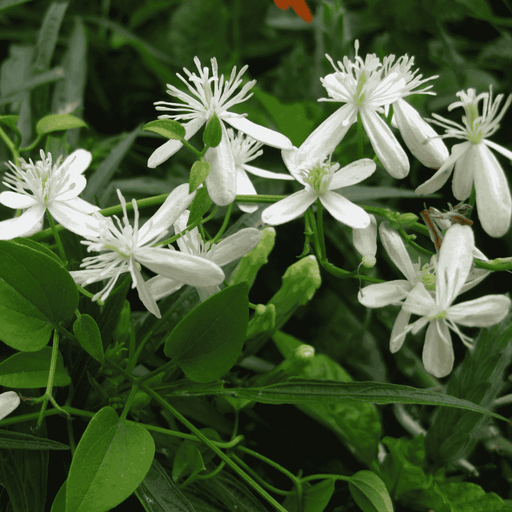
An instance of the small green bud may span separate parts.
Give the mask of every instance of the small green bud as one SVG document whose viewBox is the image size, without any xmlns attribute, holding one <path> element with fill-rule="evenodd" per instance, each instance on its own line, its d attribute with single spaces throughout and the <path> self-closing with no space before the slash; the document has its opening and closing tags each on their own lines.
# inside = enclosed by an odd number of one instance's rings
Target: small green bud
<svg viewBox="0 0 512 512">
<path fill-rule="evenodd" d="M 315 350 L 312 346 L 305 344 L 301 344 L 295 351 L 295 358 L 299 359 L 300 360 L 304 360 L 304 361 L 313 359 L 315 354 Z"/>
<path fill-rule="evenodd" d="M 362 259 L 363 266 L 366 268 L 372 268 L 375 266 L 376 262 L 376 257 L 373 255 L 364 255 Z"/>
<path fill-rule="evenodd" d="M 405 226 L 409 226 L 413 224 L 418 220 L 418 216 L 412 213 L 406 213 L 400 215 L 399 220 L 400 224 L 404 225 Z"/>
</svg>

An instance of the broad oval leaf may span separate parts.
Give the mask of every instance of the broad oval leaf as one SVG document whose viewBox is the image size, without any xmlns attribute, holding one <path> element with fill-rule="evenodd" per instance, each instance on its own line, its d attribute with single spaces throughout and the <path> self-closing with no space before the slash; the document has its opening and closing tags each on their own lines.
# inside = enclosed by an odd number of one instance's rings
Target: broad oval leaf
<svg viewBox="0 0 512 512">
<path fill-rule="evenodd" d="M 17 353 L 0 363 L 0 385 L 13 388 L 33 388 L 46 387 L 48 382 L 49 373 L 52 351 L 52 347 L 45 347 L 37 352 L 23 352 Z M 70 384 L 71 380 L 64 367 L 63 358 L 59 351 L 57 358 L 57 362 L 54 380 L 54 386 L 66 386 Z"/>
<path fill-rule="evenodd" d="M 72 129 L 74 128 L 87 127 L 87 124 L 81 119 L 71 114 L 53 114 L 40 119 L 36 126 L 36 130 L 39 135 L 44 135 L 56 131 Z"/>
<path fill-rule="evenodd" d="M 207 178 L 210 172 L 211 167 L 209 162 L 203 161 L 195 161 L 191 169 L 189 183 L 189 193 L 191 193 L 197 189 Z"/>
<path fill-rule="evenodd" d="M 373 471 L 363 470 L 358 472 L 349 479 L 349 489 L 354 499 L 363 512 L 393 512 L 393 506 L 388 492 L 384 483 Z"/>
<path fill-rule="evenodd" d="M 66 489 L 66 510 L 70 512 L 106 512 L 123 501 L 136 490 L 138 485 L 142 482 L 152 463 L 155 450 L 154 440 L 146 429 L 135 423 L 120 419 L 112 408 L 107 406 L 101 409 L 90 422 L 78 445 L 71 464 Z"/>
<path fill-rule="evenodd" d="M 81 314 L 73 324 L 73 332 L 83 349 L 90 355 L 103 365 L 105 359 L 104 354 L 100 330 L 95 320 L 89 315 L 85 314 Z"/>
<path fill-rule="evenodd" d="M 167 119 L 157 119 L 159 120 L 152 121 L 148 123 L 143 126 L 143 130 L 152 132 L 157 133 L 169 139 L 173 139 L 180 140 L 184 138 L 186 134 L 185 128 L 178 122 L 173 120 Z"/>
<path fill-rule="evenodd" d="M 206 383 L 217 379 L 229 371 L 236 361 L 242 349 L 246 333 L 248 321 L 248 285 L 243 282 L 239 284 L 228 287 L 214 295 L 191 311 L 176 327 L 165 344 L 164 352 L 168 357 L 173 358 L 189 379 L 197 382 Z"/>
<path fill-rule="evenodd" d="M 45 254 L 45 249 L 31 247 L 27 244 L 15 241 L 0 241 L 0 340 L 17 350 L 31 352 L 40 351 L 48 342 L 54 325 L 72 315 L 78 304 L 78 294 L 75 283 L 67 270 L 55 259 Z"/>
</svg>

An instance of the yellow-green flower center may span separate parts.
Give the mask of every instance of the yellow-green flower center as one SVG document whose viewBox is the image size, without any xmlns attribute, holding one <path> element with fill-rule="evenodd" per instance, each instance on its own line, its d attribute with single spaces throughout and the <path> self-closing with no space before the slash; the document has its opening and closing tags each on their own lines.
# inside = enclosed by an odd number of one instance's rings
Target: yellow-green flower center
<svg viewBox="0 0 512 512">
<path fill-rule="evenodd" d="M 321 164 L 317 166 L 309 170 L 309 171 L 304 179 L 304 181 L 320 194 L 326 193 L 332 177 L 331 164 Z"/>
</svg>

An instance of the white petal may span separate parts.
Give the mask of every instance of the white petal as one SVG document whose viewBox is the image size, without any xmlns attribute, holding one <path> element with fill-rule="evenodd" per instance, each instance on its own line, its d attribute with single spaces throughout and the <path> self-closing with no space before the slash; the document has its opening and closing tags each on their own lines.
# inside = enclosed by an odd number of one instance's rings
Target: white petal
<svg viewBox="0 0 512 512">
<path fill-rule="evenodd" d="M 393 328 L 391 333 L 390 344 L 390 351 L 393 353 L 397 352 L 401 347 L 405 341 L 406 335 L 409 331 L 408 327 L 411 314 L 406 311 L 402 308 L 399 313 L 394 323 Z"/>
<path fill-rule="evenodd" d="M 0 194 L 0 203 L 7 207 L 15 209 L 24 209 L 29 208 L 35 205 L 39 201 L 33 196 L 27 195 L 9 191 L 5 191 Z"/>
<path fill-rule="evenodd" d="M 19 406 L 20 402 L 20 397 L 16 392 L 12 391 L 8 391 L 0 394 L 0 420 L 1 420 L 11 413 Z"/>
<path fill-rule="evenodd" d="M 240 166 L 236 165 L 235 167 L 236 179 L 236 195 L 257 195 L 256 190 L 250 179 L 244 169 Z M 251 213 L 257 210 L 258 206 L 257 204 L 243 203 L 237 203 L 241 210 L 247 213 Z"/>
<path fill-rule="evenodd" d="M 185 285 L 184 283 L 158 275 L 150 279 L 146 282 L 149 292 L 155 300 L 159 300 L 175 292 Z"/>
<path fill-rule="evenodd" d="M 444 237 L 439 255 L 436 271 L 436 303 L 445 311 L 457 296 L 467 279 L 473 260 L 474 236 L 472 230 L 469 226 L 465 226 L 458 224 L 454 224 L 447 231 Z"/>
<path fill-rule="evenodd" d="M 332 190 L 350 186 L 360 182 L 366 179 L 374 173 L 376 169 L 376 165 L 374 161 L 370 159 L 365 158 L 356 161 L 342 168 L 334 173 L 332 180 L 329 186 L 329 190 Z"/>
<path fill-rule="evenodd" d="M 188 194 L 189 186 L 187 182 L 175 188 L 169 195 L 157 211 L 139 230 L 139 245 L 144 245 L 153 238 L 154 230 L 168 229 L 171 226 L 190 204 L 194 198 L 196 193 L 195 190 L 192 194 Z"/>
<path fill-rule="evenodd" d="M 208 149 L 205 155 L 205 159 L 210 163 L 211 169 L 205 183 L 209 194 L 214 203 L 220 206 L 224 206 L 230 204 L 234 201 L 236 194 L 236 182 L 235 163 L 231 145 L 224 124 L 222 124 L 222 139 L 220 143 L 217 147 Z"/>
<path fill-rule="evenodd" d="M 309 163 L 315 164 L 319 160 L 331 154 L 343 138 L 350 127 L 357 119 L 357 109 L 351 104 L 346 104 L 340 108 L 330 116 L 312 132 L 300 147 L 297 158 L 297 163 L 301 165 Z"/>
<path fill-rule="evenodd" d="M 377 251 L 377 224 L 375 216 L 373 214 L 369 214 L 370 220 L 370 225 L 366 228 L 353 230 L 353 244 L 357 251 L 363 256 L 375 256 Z"/>
<path fill-rule="evenodd" d="M 179 150 L 184 145 L 180 140 L 171 139 L 155 150 L 150 157 L 147 164 L 149 168 L 155 168 L 159 165 L 167 160 Z M 199 118 L 188 122 L 184 126 L 186 133 L 184 139 L 189 140 L 205 123 L 205 119 Z"/>
<path fill-rule="evenodd" d="M 162 248 L 147 247 L 139 250 L 136 254 L 136 260 L 151 270 L 156 273 L 175 280 L 183 282 L 192 286 L 211 286 L 220 284 L 224 279 L 224 274 L 221 268 L 213 262 L 199 256 L 185 254 L 180 252 Z"/>
<path fill-rule="evenodd" d="M 85 286 L 85 283 L 90 284 L 112 278 L 117 275 L 119 271 L 119 267 L 114 267 L 109 271 L 103 273 L 103 269 L 95 270 L 85 270 L 69 271 L 75 283 L 81 286 Z M 128 272 L 128 267 L 126 266 L 121 273 Z"/>
<path fill-rule="evenodd" d="M 512 301 L 506 295 L 488 295 L 474 300 L 464 302 L 450 307 L 447 313 L 448 318 L 454 322 L 461 325 L 471 327 L 488 327 L 496 324 L 500 322 L 504 319 L 508 312 Z"/>
<path fill-rule="evenodd" d="M 397 302 L 403 300 L 406 296 L 406 292 L 409 292 L 412 288 L 411 284 L 405 280 L 396 280 L 387 282 L 368 285 L 359 291 L 358 295 L 358 299 L 360 303 L 367 307 L 374 308 L 383 307 Z"/>
<path fill-rule="evenodd" d="M 406 299 L 402 306 L 404 310 L 408 311 L 410 313 L 415 314 L 421 317 L 426 318 L 439 312 L 439 308 L 433 298 L 429 291 L 427 291 L 423 283 L 424 282 L 418 282 L 408 294 Z M 420 328 L 417 325 L 415 332 Z"/>
<path fill-rule="evenodd" d="M 55 220 L 68 230 L 86 238 L 93 238 L 97 237 L 100 229 L 100 221 L 94 217 L 71 208 L 67 202 L 54 201 L 48 208 L 49 212 Z"/>
<path fill-rule="evenodd" d="M 438 378 L 444 377 L 452 371 L 454 362 L 454 355 L 450 332 L 444 321 L 434 320 L 430 324 L 427 330 L 422 358 L 426 371 Z"/>
<path fill-rule="evenodd" d="M 245 255 L 253 249 L 259 242 L 261 237 L 261 233 L 258 229 L 252 228 L 245 228 L 223 240 L 215 247 L 210 260 L 221 267 Z"/>
<path fill-rule="evenodd" d="M 92 155 L 90 152 L 83 149 L 78 149 L 69 155 L 64 161 L 59 168 L 64 168 L 69 165 L 68 173 L 72 174 L 77 176 L 82 174 L 89 166 L 92 160 Z"/>
<path fill-rule="evenodd" d="M 100 208 L 78 197 L 66 201 L 69 206 L 74 209 L 82 212 L 86 214 L 89 214 L 100 210 Z"/>
<path fill-rule="evenodd" d="M 56 195 L 55 200 L 62 201 L 67 201 L 75 198 L 85 189 L 87 182 L 86 177 L 79 175 L 74 178 L 72 187 L 69 186 L 61 191 Z"/>
<path fill-rule="evenodd" d="M 157 305 L 155 299 L 150 292 L 137 266 L 133 260 L 131 260 L 130 265 L 131 269 L 131 273 L 134 278 L 135 283 L 138 293 L 140 299 L 148 311 L 155 315 L 157 318 L 161 318 L 161 314 Z"/>
<path fill-rule="evenodd" d="M 485 138 L 482 142 L 489 147 L 493 149 L 507 158 L 507 159 L 512 160 L 512 151 L 509 150 L 498 144 L 486 139 Z"/>
<path fill-rule="evenodd" d="M 433 176 L 428 180 L 417 188 L 415 191 L 418 195 L 424 195 L 433 193 L 440 189 L 446 182 L 450 176 L 455 162 L 467 151 L 471 148 L 471 143 L 467 141 L 466 142 L 454 145 L 450 156 Z"/>
<path fill-rule="evenodd" d="M 284 162 L 286 166 L 293 178 L 303 185 L 306 186 L 303 176 L 297 164 L 298 149 L 295 147 L 287 150 L 282 150 L 281 153 Z"/>
<path fill-rule="evenodd" d="M 37 204 L 27 209 L 21 216 L 0 222 L 0 240 L 10 240 L 17 237 L 29 236 L 35 232 L 34 229 L 38 227 L 42 228 L 42 222 L 44 214 L 47 209 L 42 206 Z"/>
<path fill-rule="evenodd" d="M 281 200 L 265 209 L 262 213 L 262 220 L 265 224 L 276 225 L 282 224 L 292 220 L 302 215 L 307 209 L 316 200 L 318 196 L 314 191 L 303 190 L 293 194 L 282 200 Z"/>
<path fill-rule="evenodd" d="M 380 224 L 379 229 L 381 240 L 386 251 L 390 258 L 397 267 L 408 280 L 409 282 L 413 282 L 416 278 L 416 273 L 404 243 L 401 237 L 396 230 L 390 228 L 387 223 L 384 222 Z"/>
<path fill-rule="evenodd" d="M 282 173 L 277 173 L 265 170 L 246 164 L 243 165 L 244 170 L 254 175 L 261 177 L 273 179 L 277 179 L 294 181 L 295 179 L 294 177 L 288 174 Z"/>
<path fill-rule="evenodd" d="M 370 218 L 367 212 L 338 193 L 332 191 L 328 191 L 320 196 L 320 200 L 323 205 L 335 219 L 351 227 L 360 229 L 368 227 L 370 223 Z"/>
<path fill-rule="evenodd" d="M 471 145 L 470 149 L 463 154 L 455 163 L 452 185 L 452 190 L 453 194 L 459 201 L 463 201 L 469 197 L 472 191 L 474 178 L 476 169 L 475 160 L 475 151 L 476 147 L 475 145 Z"/>
<path fill-rule="evenodd" d="M 384 167 L 393 178 L 401 179 L 407 176 L 410 168 L 407 156 L 389 127 L 373 109 L 361 109 L 361 117 L 364 128 L 369 138 L 375 152 Z"/>
<path fill-rule="evenodd" d="M 407 146 L 411 152 L 424 166 L 436 169 L 439 169 L 448 158 L 449 153 L 442 139 L 438 137 L 433 128 L 426 122 L 423 119 L 415 109 L 400 97 L 393 105 L 394 119 Z"/>
<path fill-rule="evenodd" d="M 246 117 L 233 117 L 223 116 L 222 119 L 238 130 L 250 136 L 256 140 L 269 146 L 281 149 L 288 149 L 292 148 L 292 143 L 287 137 L 278 132 L 249 121 Z"/>
<path fill-rule="evenodd" d="M 474 154 L 476 202 L 479 220 L 487 234 L 494 237 L 502 237 L 509 229 L 512 212 L 512 200 L 510 190 L 503 170 L 497 159 L 485 145 L 480 144 L 475 147 Z"/>
</svg>

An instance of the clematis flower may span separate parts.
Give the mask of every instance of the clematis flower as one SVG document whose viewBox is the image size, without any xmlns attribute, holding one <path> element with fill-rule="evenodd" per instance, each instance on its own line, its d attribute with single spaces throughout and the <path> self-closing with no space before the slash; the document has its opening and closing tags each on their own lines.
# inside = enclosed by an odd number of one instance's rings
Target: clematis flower
<svg viewBox="0 0 512 512">
<path fill-rule="evenodd" d="M 402 306 L 403 314 L 399 314 L 394 326 L 390 346 L 391 351 L 395 352 L 400 349 L 408 332 L 416 333 L 428 324 L 423 353 L 423 361 L 426 371 L 439 378 L 449 374 L 453 368 L 454 358 L 450 329 L 457 333 L 465 345 L 471 348 L 472 339 L 462 333 L 457 324 L 470 327 L 488 327 L 503 321 L 511 305 L 510 299 L 504 295 L 489 295 L 452 306 L 455 299 L 460 293 L 468 277 L 473 260 L 474 236 L 470 227 L 454 224 L 448 229 L 442 244 L 436 269 L 436 279 L 435 296 L 429 293 L 422 282 L 417 283 L 408 294 Z M 410 314 L 420 315 L 419 319 L 409 325 Z"/>
<path fill-rule="evenodd" d="M 354 63 L 345 56 L 343 63 L 338 61 L 337 66 L 327 54 L 326 56 L 336 71 L 320 79 L 330 98 L 323 98 L 318 101 L 341 102 L 345 104 L 322 123 L 306 140 L 299 149 L 298 161 L 306 162 L 310 159 L 315 160 L 321 154 L 331 154 L 360 114 L 363 125 L 374 150 L 385 169 L 395 178 L 404 178 L 409 173 L 409 162 L 407 156 L 387 124 L 378 114 L 385 107 L 408 95 L 418 93 L 435 94 L 427 91 L 431 86 L 415 91 L 418 86 L 435 77 L 425 79 L 410 70 L 414 63 L 414 58 L 410 58 L 406 55 L 401 57 L 394 63 L 395 55 L 385 57 L 383 62 L 374 54 L 368 54 L 364 61 L 358 54 L 359 44 L 356 39 L 355 46 L 356 55 Z M 408 106 L 398 110 L 395 119 L 403 126 L 412 107 Z M 414 121 L 424 123 L 418 114 Z"/>
<path fill-rule="evenodd" d="M 76 283 L 83 286 L 108 278 L 108 284 L 92 298 L 93 302 L 99 298 L 103 301 L 107 299 L 121 273 L 130 272 L 133 282 L 132 286 L 137 288 L 140 299 L 148 310 L 160 319 L 161 315 L 155 299 L 151 294 L 139 270 L 139 263 L 158 274 L 194 286 L 213 286 L 221 283 L 225 275 L 218 265 L 208 260 L 192 254 L 151 246 L 166 236 L 170 226 L 189 205 L 196 193 L 188 194 L 189 184 L 183 184 L 174 189 L 154 215 L 139 229 L 139 215 L 136 200 L 132 200 L 135 218 L 133 228 L 129 223 L 126 207 L 126 202 L 119 189 L 117 193 L 123 209 L 123 225 L 115 215 L 116 225 L 111 218 L 102 216 L 98 213 L 94 213 L 99 223 L 99 229 L 95 236 L 81 242 L 88 247 L 88 252 L 93 251 L 100 252 L 98 256 L 88 257 L 84 259 L 81 265 L 86 270 L 72 271 L 71 275 Z"/>
<path fill-rule="evenodd" d="M 208 67 L 202 68 L 199 60 L 196 56 L 194 59 L 199 75 L 190 72 L 184 68 L 188 81 L 178 74 L 192 95 L 186 93 L 169 84 L 167 92 L 184 103 L 159 101 L 155 103 L 157 111 L 172 111 L 172 114 L 158 116 L 162 119 L 189 120 L 184 126 L 186 131 L 185 140 L 191 137 L 216 113 L 222 128 L 222 140 L 217 147 L 208 149 L 205 158 L 212 164 L 207 183 L 208 191 L 213 201 L 220 206 L 232 203 L 236 194 L 236 175 L 234 158 L 224 122 L 249 135 L 258 141 L 276 148 L 283 149 L 292 147 L 291 141 L 282 134 L 251 122 L 244 115 L 228 112 L 231 107 L 247 100 L 252 94 L 247 94 L 257 81 L 246 82 L 238 93 L 234 94 L 242 82 L 241 78 L 248 66 L 243 67 L 237 75 L 235 66 L 229 79 L 225 80 L 224 75 L 218 76 L 218 66 L 215 58 L 211 58 L 212 74 L 210 78 Z M 182 147 L 182 142 L 178 140 L 169 140 L 155 151 L 149 158 L 148 167 L 153 168 L 164 162 Z"/>
<path fill-rule="evenodd" d="M 353 230 L 353 244 L 356 249 L 362 256 L 362 264 L 367 268 L 372 268 L 376 263 L 377 239 L 377 222 L 375 217 L 373 214 L 369 214 L 370 220 L 370 225 L 365 228 Z"/>
<path fill-rule="evenodd" d="M 490 236 L 501 237 L 508 231 L 512 213 L 512 200 L 510 190 L 503 169 L 489 148 L 493 149 L 512 161 L 512 151 L 486 139 L 497 131 L 501 119 L 512 101 L 512 94 L 508 97 L 502 110 L 498 112 L 503 95 L 498 95 L 493 102 L 491 86 L 490 92 L 477 95 L 474 89 L 457 93 L 461 101 L 455 102 L 448 107 L 449 111 L 457 107 L 463 107 L 466 115 L 462 119 L 463 125 L 454 122 L 435 114 L 432 122 L 446 129 L 446 134 L 441 137 L 453 137 L 467 140 L 452 147 L 451 155 L 431 178 L 416 189 L 416 193 L 423 195 L 435 192 L 445 184 L 455 166 L 452 188 L 454 196 L 462 202 L 470 196 L 474 183 L 478 216 L 483 228 Z M 483 100 L 482 114 L 478 115 L 478 103 Z"/>
<path fill-rule="evenodd" d="M 86 180 L 83 174 L 90 164 L 92 157 L 90 152 L 80 149 L 75 151 L 62 162 L 60 158 L 53 165 L 51 153 L 46 154 L 41 150 L 41 160 L 35 162 L 22 160 L 19 168 L 9 161 L 8 165 L 12 172 L 6 174 L 4 184 L 13 190 L 0 193 L 0 203 L 10 208 L 25 210 L 20 216 L 0 222 L 0 239 L 9 240 L 18 237 L 25 237 L 35 233 L 42 229 L 45 211 L 48 210 L 54 219 L 67 229 L 82 236 L 94 235 L 97 231 L 98 223 L 90 214 L 100 209 L 78 197 L 86 185 Z"/>
<path fill-rule="evenodd" d="M 20 397 L 16 392 L 12 391 L 8 391 L 0 394 L 0 420 L 1 420 L 11 413 L 19 406 L 20 402 Z"/>
<path fill-rule="evenodd" d="M 256 190 L 248 177 L 247 173 L 266 178 L 288 180 L 295 180 L 291 175 L 282 173 L 276 173 L 255 167 L 247 164 L 247 162 L 252 161 L 263 154 L 261 147 L 264 145 L 249 137 L 240 132 L 235 136 L 233 129 L 227 129 L 228 139 L 231 146 L 235 162 L 236 182 L 236 195 L 257 195 Z M 238 203 L 239 208 L 244 212 L 251 213 L 258 209 L 258 205 Z M 205 184 L 208 186 L 208 177 Z"/>
<path fill-rule="evenodd" d="M 298 151 L 295 147 L 291 150 L 282 150 L 283 159 L 292 176 L 303 185 L 305 189 L 295 193 L 265 209 L 262 213 L 262 221 L 267 224 L 274 225 L 282 224 L 300 216 L 318 199 L 335 219 L 353 228 L 367 228 L 370 223 L 370 217 L 364 210 L 347 199 L 340 193 L 333 190 L 353 185 L 362 181 L 375 173 L 376 163 L 369 159 L 360 159 L 340 169 L 339 163 L 333 164 L 324 156 L 306 165 L 297 165 L 297 157 Z"/>
<path fill-rule="evenodd" d="M 177 241 L 180 251 L 185 254 L 194 255 L 212 262 L 221 267 L 243 256 L 252 250 L 259 243 L 261 236 L 260 231 L 254 228 L 243 229 L 216 244 L 204 243 L 197 227 L 185 233 Z M 172 279 L 159 275 L 148 280 L 147 284 L 150 294 L 157 300 L 167 296 L 181 288 L 186 283 L 181 279 Z M 219 286 L 211 286 L 195 285 L 202 302 L 220 290 Z M 190 212 L 187 210 L 180 215 L 174 224 L 176 234 L 183 232 L 186 228 Z"/>
</svg>

